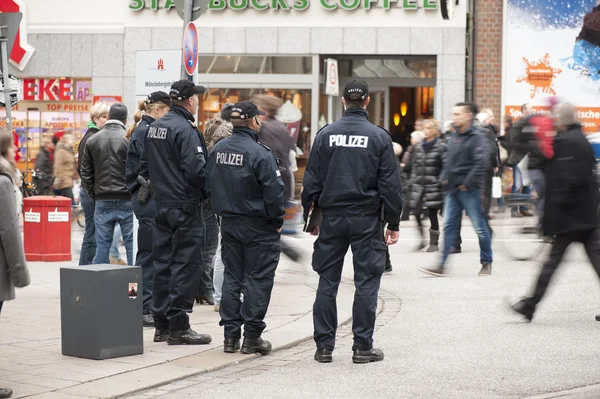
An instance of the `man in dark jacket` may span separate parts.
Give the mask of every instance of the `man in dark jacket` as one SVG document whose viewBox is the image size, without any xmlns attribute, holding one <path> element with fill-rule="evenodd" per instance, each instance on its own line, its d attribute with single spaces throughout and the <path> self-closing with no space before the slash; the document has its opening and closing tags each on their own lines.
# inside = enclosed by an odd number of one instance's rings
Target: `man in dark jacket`
<svg viewBox="0 0 600 399">
<path fill-rule="evenodd" d="M 81 164 L 81 177 L 82 183 L 89 196 L 95 203 L 94 221 L 96 229 L 96 253 L 93 264 L 106 264 L 110 262 L 109 254 L 116 223 L 120 225 L 127 254 L 128 264 L 133 266 L 133 214 L 131 204 L 131 196 L 127 189 L 125 181 L 125 165 L 127 150 L 126 128 L 127 116 L 127 109 L 123 103 L 116 103 L 111 106 L 108 116 L 108 120 L 100 131 L 92 136 L 85 145 L 83 157 Z"/>
<path fill-rule="evenodd" d="M 456 236 L 457 228 L 464 209 L 472 222 L 479 239 L 481 268 L 479 276 L 487 276 L 491 275 L 493 256 L 489 229 L 483 212 L 481 195 L 484 176 L 488 161 L 487 139 L 474 121 L 478 106 L 472 103 L 458 103 L 453 109 L 453 123 L 457 133 L 449 137 L 447 157 L 441 179 L 448 191 L 444 207 L 445 216 L 444 229 L 444 251 L 439 267 L 420 270 L 425 273 L 436 276 L 445 276 L 445 265 Z"/>
<path fill-rule="evenodd" d="M 574 242 L 580 242 L 584 244 L 586 252 L 596 272 L 600 278 L 600 234 L 598 228 L 598 216 L 599 194 L 596 179 L 596 161 L 592 147 L 582 132 L 582 128 L 576 118 L 576 110 L 574 106 L 565 103 L 556 106 L 554 110 L 558 133 L 554 143 L 554 157 L 548 164 L 546 172 L 547 182 L 545 215 L 543 219 L 544 235 L 555 237 L 548 261 L 544 264 L 532 295 L 512 305 L 512 309 L 530 321 L 532 320 L 537 306 L 542 299 L 553 276 L 570 244 Z"/>
<path fill-rule="evenodd" d="M 96 234 L 94 221 L 95 207 L 94 201 L 90 197 L 83 184 L 80 190 L 80 204 L 84 212 L 85 218 L 85 229 L 81 247 L 79 265 L 88 265 L 92 264 L 96 251 Z M 87 141 L 103 127 L 107 120 L 110 107 L 107 103 L 99 102 L 94 105 L 90 110 L 90 121 L 88 124 L 88 129 L 79 144 L 78 149 L 78 167 L 77 171 L 81 178 L 81 166 Z"/>
<path fill-rule="evenodd" d="M 232 109 L 231 120 L 234 127 L 232 136 L 216 144 L 209 156 L 208 166 L 211 200 L 214 212 L 223 218 L 221 231 L 223 239 L 222 257 L 225 267 L 220 313 L 221 319 L 220 325 L 224 326 L 224 352 L 234 354 L 239 346 L 242 324 L 244 325 L 244 339 L 241 349 L 242 353 L 268 355 L 271 350 L 271 344 L 260 337 L 266 327 L 264 320 L 268 308 L 281 249 L 280 236 L 284 214 L 284 185 L 275 158 L 269 149 L 258 142 L 261 123 L 259 116 L 265 114 L 249 101 L 235 103 Z M 243 293 L 243 303 L 239 298 Z"/>
<path fill-rule="evenodd" d="M 150 182 L 156 206 L 155 226 L 153 232 L 153 257 L 155 269 L 152 310 L 156 328 L 154 342 L 166 342 L 170 345 L 199 345 L 211 343 L 211 335 L 200 334 L 191 329 L 189 320 L 198 286 L 197 276 L 201 266 L 204 238 L 203 234 L 202 206 L 208 199 L 205 188 L 206 145 L 196 126 L 194 115 L 198 112 L 199 94 L 206 92 L 203 86 L 195 86 L 190 80 L 181 80 L 172 84 L 170 92 L 172 107 L 168 114 L 152 123 L 149 127 L 141 160 L 141 176 Z"/>
<path fill-rule="evenodd" d="M 346 109 L 344 116 L 339 120 L 323 128 L 316 137 L 304 175 L 302 199 L 306 219 L 311 208 L 319 207 L 322 211 L 323 219 L 313 255 L 313 268 L 320 276 L 313 314 L 315 332 L 314 337 L 317 347 L 315 358 L 318 362 L 331 362 L 335 341 L 337 322 L 336 296 L 341 279 L 345 255 L 351 245 L 354 257 L 355 282 L 357 291 L 353 308 L 354 363 L 365 363 L 384 360 L 383 350 L 372 347 L 379 287 L 386 262 L 386 246 L 397 243 L 402 204 L 400 175 L 393 149 L 391 137 L 387 131 L 370 123 L 366 109 L 370 100 L 367 83 L 354 80 L 346 84 L 342 101 Z M 384 235 L 384 228 L 387 223 L 387 230 Z"/>
<path fill-rule="evenodd" d="M 36 175 L 35 179 L 35 183 L 39 193 L 39 195 L 49 195 L 51 186 L 53 181 L 53 163 L 51 159 L 51 154 L 53 149 L 53 145 L 49 137 L 42 137 L 42 141 L 40 149 L 36 157 L 35 166 Z"/>
</svg>

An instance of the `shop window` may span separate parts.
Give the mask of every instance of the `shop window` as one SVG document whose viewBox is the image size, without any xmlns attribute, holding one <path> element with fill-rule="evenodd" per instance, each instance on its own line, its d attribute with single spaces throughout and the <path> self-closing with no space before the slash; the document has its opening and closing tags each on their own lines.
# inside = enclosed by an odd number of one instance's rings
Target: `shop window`
<svg viewBox="0 0 600 399">
<path fill-rule="evenodd" d="M 312 74 L 312 57 L 284 56 L 199 56 L 199 74 Z"/>
<path fill-rule="evenodd" d="M 435 57 L 405 56 L 407 57 L 387 58 L 359 58 L 349 59 L 342 57 L 338 58 L 338 67 L 340 76 L 359 79 L 374 78 L 412 78 L 435 79 L 437 70 L 437 61 Z M 324 62 L 321 62 L 321 74 L 323 74 Z"/>
<path fill-rule="evenodd" d="M 203 97 L 200 106 L 199 114 L 199 119 L 202 124 L 218 115 L 223 105 L 227 103 L 235 103 L 240 101 L 249 100 L 254 94 L 266 94 L 273 95 L 282 99 L 285 105 L 280 111 L 286 115 L 280 115 L 284 120 L 288 126 L 290 133 L 303 154 L 301 157 L 307 157 L 310 149 L 311 136 L 311 120 L 310 116 L 311 108 L 311 89 L 231 89 L 209 88 Z"/>
</svg>

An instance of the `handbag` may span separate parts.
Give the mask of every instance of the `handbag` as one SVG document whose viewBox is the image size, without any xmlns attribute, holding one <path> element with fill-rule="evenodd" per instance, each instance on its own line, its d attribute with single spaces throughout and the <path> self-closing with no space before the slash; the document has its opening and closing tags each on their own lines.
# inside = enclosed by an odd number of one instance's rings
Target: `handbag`
<svg viewBox="0 0 600 399">
<path fill-rule="evenodd" d="M 492 197 L 497 199 L 502 197 L 502 181 L 501 177 L 497 176 L 494 176 L 492 182 Z"/>
</svg>

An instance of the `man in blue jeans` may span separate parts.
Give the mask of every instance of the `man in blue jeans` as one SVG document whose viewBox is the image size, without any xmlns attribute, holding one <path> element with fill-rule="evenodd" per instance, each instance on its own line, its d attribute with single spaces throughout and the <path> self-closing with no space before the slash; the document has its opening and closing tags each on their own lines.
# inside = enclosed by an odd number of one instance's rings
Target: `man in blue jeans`
<svg viewBox="0 0 600 399">
<path fill-rule="evenodd" d="M 127 149 L 126 129 L 125 124 L 127 120 L 127 109 L 123 103 L 116 103 L 111 106 L 108 116 L 108 120 L 100 131 L 92 136 L 85 145 L 83 157 L 81 164 L 81 177 L 82 183 L 89 196 L 95 203 L 94 221 L 96 229 L 96 253 L 92 264 L 109 264 L 110 249 L 113 239 L 116 223 L 120 225 L 127 254 L 127 263 L 133 266 L 133 214 L 130 195 L 125 183 L 125 164 Z"/>
<path fill-rule="evenodd" d="M 471 220 L 479 238 L 481 270 L 478 275 L 487 276 L 491 275 L 493 257 L 490 234 L 483 211 L 482 200 L 482 191 L 484 176 L 488 160 L 486 136 L 473 124 L 474 117 L 478 113 L 477 106 L 472 103 L 458 103 L 453 110 L 453 125 L 457 134 L 452 135 L 448 142 L 448 152 L 441 179 L 448 191 L 445 201 L 444 238 L 444 249 L 441 261 L 438 267 L 421 269 L 424 273 L 436 276 L 442 276 L 446 274 L 445 265 L 456 237 L 458 227 L 464 209 Z"/>
</svg>

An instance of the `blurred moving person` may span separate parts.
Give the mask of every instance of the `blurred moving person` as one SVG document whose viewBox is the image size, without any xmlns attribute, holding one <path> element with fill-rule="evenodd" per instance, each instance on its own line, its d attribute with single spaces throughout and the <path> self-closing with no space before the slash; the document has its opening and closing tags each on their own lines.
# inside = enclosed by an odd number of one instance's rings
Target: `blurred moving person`
<svg viewBox="0 0 600 399">
<path fill-rule="evenodd" d="M 564 103 L 556 106 L 554 110 L 557 130 L 558 132 L 554 142 L 554 157 L 547 163 L 546 178 L 547 189 L 545 200 L 545 211 L 542 223 L 545 236 L 555 236 L 548 260 L 544 263 L 531 296 L 523 299 L 511 307 L 513 311 L 521 315 L 530 321 L 533 319 L 537 306 L 544 296 L 554 274 L 559 266 L 568 247 L 574 242 L 581 242 L 595 271 L 600 279 L 600 233 L 598 229 L 598 206 L 600 202 L 596 173 L 596 160 L 591 145 L 583 134 L 582 127 L 576 116 L 576 108 L 570 104 Z"/>
<path fill-rule="evenodd" d="M 53 156 L 53 145 L 51 139 L 48 135 L 42 135 L 40 149 L 36 157 L 35 166 L 34 165 L 35 171 L 43 173 L 43 176 L 36 175 L 35 179 L 35 183 L 40 195 L 50 195 L 50 188 L 53 182 L 53 164 L 52 160 Z"/>
<path fill-rule="evenodd" d="M 415 210 L 414 214 L 417 221 L 421 241 L 417 248 L 418 251 L 426 247 L 425 238 L 425 231 L 421 219 L 422 208 L 426 208 L 430 223 L 429 235 L 430 239 L 427 252 L 437 252 L 440 234 L 438 216 L 438 212 L 442 209 L 444 195 L 441 180 L 441 175 L 446 154 L 447 146 L 439 136 L 440 132 L 439 122 L 432 120 L 426 120 L 423 124 L 424 139 L 416 145 L 411 158 L 410 194 L 409 193 L 410 208 Z"/>
<path fill-rule="evenodd" d="M 424 273 L 436 276 L 443 276 L 447 273 L 445 267 L 447 259 L 451 252 L 451 248 L 456 239 L 457 231 L 464 209 L 471 220 L 479 239 L 481 268 L 479 272 L 480 276 L 491 276 L 493 257 L 490 235 L 486 219 L 483 213 L 482 200 L 482 189 L 488 158 L 487 140 L 475 120 L 475 116 L 478 112 L 477 106 L 472 103 L 462 102 L 455 105 L 453 112 L 453 121 L 456 133 L 452 134 L 448 142 L 447 160 L 445 164 L 441 179 L 448 192 L 446 196 L 444 207 L 444 249 L 441 261 L 437 267 L 421 269 Z"/>
<path fill-rule="evenodd" d="M 74 182 L 78 177 L 76 169 L 76 165 L 74 151 L 74 138 L 72 134 L 64 134 L 56 146 L 54 153 L 54 177 L 55 175 L 54 186 L 55 190 L 58 190 L 58 195 L 69 198 L 74 202 L 74 197 L 73 190 Z"/>
</svg>

